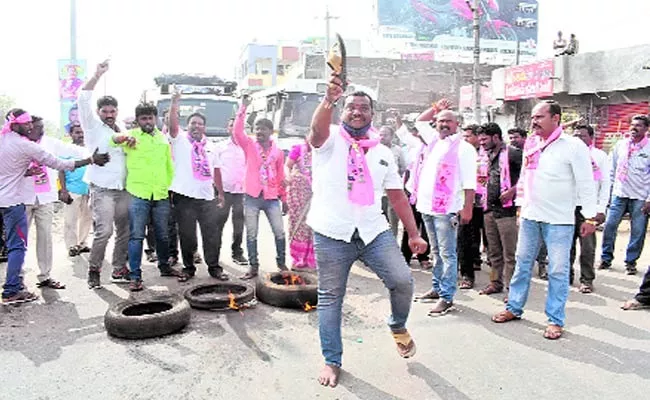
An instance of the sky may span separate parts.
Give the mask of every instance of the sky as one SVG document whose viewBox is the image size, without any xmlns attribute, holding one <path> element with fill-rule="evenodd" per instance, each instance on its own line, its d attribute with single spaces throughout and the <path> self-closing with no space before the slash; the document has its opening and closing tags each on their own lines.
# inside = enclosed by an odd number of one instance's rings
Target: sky
<svg viewBox="0 0 650 400">
<path fill-rule="evenodd" d="M 87 60 L 90 75 L 98 62 L 111 57 L 111 69 L 96 89 L 99 94 L 111 94 L 119 100 L 122 118 L 131 114 L 143 90 L 153 87 L 153 77 L 162 72 L 189 72 L 212 73 L 232 80 L 242 46 L 254 39 L 262 43 L 272 43 L 278 40 L 296 40 L 311 36 L 324 36 L 325 28 L 324 16 L 327 3 L 332 14 L 340 18 L 331 21 L 331 29 L 347 37 L 364 39 L 370 36 L 376 17 L 373 13 L 373 0 L 197 0 L 77 0 L 77 58 Z M 4 44 L 5 51 L 0 62 L 0 93 L 13 97 L 19 106 L 53 121 L 59 120 L 57 60 L 69 58 L 69 0 L 20 0 L 20 14 L 13 18 L 4 13 L 0 27 L 0 36 L 20 45 Z M 539 0 L 539 57 L 552 56 L 551 44 L 558 30 L 578 35 L 581 53 L 650 43 L 646 24 L 634 16 L 650 16 L 650 0 Z M 14 0 L 0 0 L 1 9 L 9 10 L 16 9 Z"/>
</svg>

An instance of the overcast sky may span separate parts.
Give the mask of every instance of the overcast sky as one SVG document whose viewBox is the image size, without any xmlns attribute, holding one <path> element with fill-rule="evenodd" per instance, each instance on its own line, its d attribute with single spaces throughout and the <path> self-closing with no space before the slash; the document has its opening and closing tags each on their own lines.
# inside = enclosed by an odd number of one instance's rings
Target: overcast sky
<svg viewBox="0 0 650 400">
<path fill-rule="evenodd" d="M 174 71 L 213 73 L 232 79 L 242 45 L 256 38 L 261 42 L 272 42 L 279 39 L 293 40 L 316 35 L 324 35 L 325 22 L 316 18 L 324 15 L 326 1 L 279 0 L 78 0 L 77 57 L 88 60 L 89 72 L 93 73 L 96 63 L 111 55 L 112 63 L 106 82 L 97 87 L 101 95 L 105 90 L 119 99 L 122 117 L 131 113 L 143 90 L 152 86 L 152 79 L 157 73 Z M 0 33 L 5 40 L 0 68 L 0 93 L 15 97 L 17 105 L 58 122 L 59 109 L 56 60 L 69 57 L 69 0 L 21 0 L 19 8 L 14 0 L 0 0 L 3 10 L 21 10 L 14 17 L 3 12 Z M 645 16 L 650 15 L 650 0 L 539 0 L 539 56 L 551 55 L 551 43 L 557 30 L 577 34 L 584 52 L 631 46 L 650 42 Z M 374 19 L 372 12 L 374 0 L 329 0 L 331 13 L 341 18 L 332 22 L 332 29 L 347 37 L 363 38 L 369 36 Z"/>
</svg>

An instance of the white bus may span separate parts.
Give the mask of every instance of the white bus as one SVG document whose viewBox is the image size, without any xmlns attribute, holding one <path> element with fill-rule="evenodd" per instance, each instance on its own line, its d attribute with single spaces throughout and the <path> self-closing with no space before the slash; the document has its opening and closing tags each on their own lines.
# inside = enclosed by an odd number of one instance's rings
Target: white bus
<svg viewBox="0 0 650 400">
<path fill-rule="evenodd" d="M 312 117 L 318 105 L 322 101 L 327 89 L 328 81 L 319 79 L 296 79 L 275 87 L 256 92 L 251 95 L 251 104 L 248 109 L 247 123 L 252 126 L 255 120 L 261 118 L 266 118 L 272 121 L 278 138 L 278 146 L 284 150 L 290 149 L 293 144 L 301 143 L 309 132 Z M 378 101 L 376 91 L 368 87 L 351 83 L 346 90 L 346 95 L 358 91 L 365 91 L 374 101 Z M 332 123 L 336 125 L 339 121 L 339 112 L 335 112 Z"/>
<path fill-rule="evenodd" d="M 156 105 L 158 112 L 158 126 L 162 128 L 163 120 L 163 114 L 170 108 L 172 85 L 179 89 L 182 94 L 179 107 L 181 129 L 185 129 L 188 115 L 198 112 L 206 117 L 206 135 L 214 140 L 228 137 L 227 128 L 228 120 L 234 116 L 239 106 L 238 99 L 234 97 L 236 82 L 225 82 L 218 78 L 214 77 L 191 76 L 187 75 L 163 75 L 155 79 L 158 88 L 145 91 L 142 100 Z"/>
</svg>

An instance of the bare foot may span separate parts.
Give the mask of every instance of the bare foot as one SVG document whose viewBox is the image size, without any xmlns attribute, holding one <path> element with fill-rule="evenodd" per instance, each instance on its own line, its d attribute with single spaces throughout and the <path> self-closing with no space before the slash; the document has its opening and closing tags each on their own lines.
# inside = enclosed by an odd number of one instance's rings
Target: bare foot
<svg viewBox="0 0 650 400">
<path fill-rule="evenodd" d="M 337 386 L 341 368 L 336 366 L 326 364 L 322 370 L 318 379 L 319 383 L 324 386 L 328 386 L 333 387 Z"/>
</svg>

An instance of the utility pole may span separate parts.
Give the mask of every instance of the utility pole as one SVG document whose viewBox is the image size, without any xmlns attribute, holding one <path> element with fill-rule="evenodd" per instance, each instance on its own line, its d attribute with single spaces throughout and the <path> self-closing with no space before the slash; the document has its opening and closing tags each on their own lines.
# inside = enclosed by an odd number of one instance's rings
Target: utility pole
<svg viewBox="0 0 650 400">
<path fill-rule="evenodd" d="M 330 20 L 338 19 L 341 17 L 331 15 L 329 11 L 329 6 L 326 6 L 325 23 L 325 42 L 326 46 L 324 50 L 325 60 L 327 60 L 328 53 L 330 48 L 330 39 L 331 35 L 330 30 Z M 323 79 L 327 79 L 329 75 L 329 71 L 326 62 L 325 65 L 325 73 Z"/>
<path fill-rule="evenodd" d="M 76 19 L 76 0 L 70 0 L 70 60 L 76 60 L 77 54 L 76 32 L 77 28 Z"/>
<path fill-rule="evenodd" d="M 473 107 L 475 123 L 480 124 L 481 122 L 481 93 L 480 70 L 479 71 L 480 63 L 480 47 L 479 6 L 479 0 L 473 0 L 473 6 L 470 2 L 470 0 L 466 0 L 467 5 L 471 10 L 473 14 L 473 29 L 474 45 L 473 54 L 474 58 L 473 73 Z"/>
</svg>

